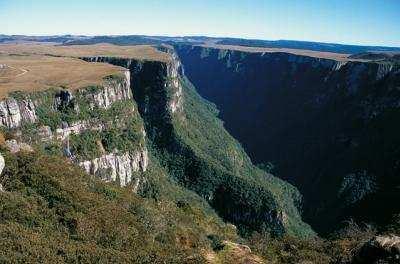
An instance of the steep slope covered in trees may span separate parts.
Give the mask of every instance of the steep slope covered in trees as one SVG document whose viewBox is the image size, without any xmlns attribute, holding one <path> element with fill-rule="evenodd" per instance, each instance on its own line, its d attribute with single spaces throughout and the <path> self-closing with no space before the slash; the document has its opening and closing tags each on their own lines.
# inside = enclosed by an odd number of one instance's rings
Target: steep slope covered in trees
<svg viewBox="0 0 400 264">
<path fill-rule="evenodd" d="M 392 202 L 399 198 L 398 164 L 400 139 L 396 120 L 399 116 L 398 109 L 400 97 L 399 90 L 400 75 L 399 66 L 391 62 L 368 63 L 360 62 L 340 62 L 332 60 L 306 57 L 285 53 L 253 53 L 188 46 L 175 47 L 185 67 L 186 74 L 203 97 L 215 103 L 221 112 L 220 116 L 229 132 L 241 142 L 255 163 L 273 163 L 277 175 L 288 180 L 298 187 L 306 198 L 306 219 L 319 231 L 324 232 L 331 231 L 339 226 L 342 220 L 353 217 L 360 221 L 377 223 L 385 225 L 398 210 L 397 205 Z"/>
<path fill-rule="evenodd" d="M 164 61 L 131 59 L 127 58 L 88 56 L 80 59 L 91 62 L 103 62 L 125 67 L 122 73 L 105 77 L 101 85 L 71 90 L 66 87 L 58 87 L 36 92 L 14 92 L 0 102 L 0 123 L 7 139 L 7 146 L 14 152 L 28 144 L 49 154 L 65 156 L 88 173 L 108 182 L 113 182 L 141 196 L 158 200 L 165 196 L 178 203 L 182 197 L 184 203 L 198 203 L 206 214 L 214 210 L 222 219 L 235 225 L 241 234 L 248 235 L 255 231 L 272 233 L 273 237 L 288 234 L 305 237 L 314 235 L 312 229 L 301 220 L 299 212 L 301 205 L 301 196 L 293 186 L 255 167 L 237 141 L 228 134 L 216 116 L 216 109 L 198 95 L 181 71 L 180 62 L 172 50 L 166 49 L 171 59 Z M 160 169 L 164 176 L 160 177 Z"/>
<path fill-rule="evenodd" d="M 182 75 L 180 62 L 172 50 L 167 49 L 173 59 L 170 65 L 156 62 L 139 62 L 125 59 L 101 57 L 84 59 L 90 61 L 101 61 L 125 67 L 130 69 L 134 97 L 143 120 L 147 136 L 154 154 L 166 168 L 172 177 L 182 185 L 194 191 L 209 202 L 214 209 L 226 220 L 239 226 L 240 231 L 244 233 L 263 230 L 271 232 L 275 235 L 287 233 L 305 236 L 312 234 L 308 226 L 302 222 L 298 210 L 301 205 L 301 197 L 297 190 L 290 185 L 254 167 L 239 143 L 232 138 L 224 129 L 221 123 L 216 117 L 216 109 L 200 97 L 191 86 L 190 82 Z"/>
</svg>

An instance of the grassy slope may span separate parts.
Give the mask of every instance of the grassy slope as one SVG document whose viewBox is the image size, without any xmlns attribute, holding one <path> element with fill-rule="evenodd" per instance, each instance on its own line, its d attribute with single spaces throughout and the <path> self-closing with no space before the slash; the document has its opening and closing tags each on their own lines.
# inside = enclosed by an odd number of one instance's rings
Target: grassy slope
<svg viewBox="0 0 400 264">
<path fill-rule="evenodd" d="M 116 66 L 99 63 L 90 63 L 74 58 L 37 55 L 8 55 L 0 54 L 0 64 L 8 65 L 6 70 L 0 68 L 0 98 L 6 97 L 10 92 L 17 91 L 33 92 L 46 90 L 51 87 L 60 86 L 68 87 L 73 90 L 90 85 L 100 85 L 104 83 L 104 77 L 114 74 L 118 74 L 123 75 L 124 69 Z M 0 44 L 0 51 L 2 50 Z"/>
</svg>

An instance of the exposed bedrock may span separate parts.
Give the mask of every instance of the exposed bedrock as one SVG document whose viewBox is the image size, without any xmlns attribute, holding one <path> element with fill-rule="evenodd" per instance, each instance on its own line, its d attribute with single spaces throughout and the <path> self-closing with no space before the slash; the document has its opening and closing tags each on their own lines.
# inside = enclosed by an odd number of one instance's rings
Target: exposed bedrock
<svg viewBox="0 0 400 264">
<path fill-rule="evenodd" d="M 267 175 L 253 166 L 248 157 L 237 142 L 224 130 L 220 122 L 215 116 L 215 109 L 201 98 L 193 89 L 191 85 L 185 78 L 181 63 L 173 49 L 167 48 L 163 50 L 171 55 L 171 60 L 166 62 L 148 61 L 139 61 L 126 58 L 100 57 L 81 58 L 87 61 L 94 62 L 104 62 L 128 68 L 131 73 L 131 86 L 134 99 L 138 106 L 139 112 L 144 121 L 145 131 L 151 142 L 153 154 L 167 170 L 172 178 L 177 181 L 183 186 L 195 192 L 205 199 L 225 220 L 234 223 L 242 231 L 261 230 L 268 230 L 276 235 L 287 233 L 303 236 L 309 236 L 314 234 L 307 224 L 302 223 L 297 207 L 301 202 L 301 198 L 296 189 L 271 175 Z M 216 133 L 203 131 L 208 129 Z"/>
<path fill-rule="evenodd" d="M 8 128 L 16 128 L 20 126 L 22 122 L 32 123 L 36 121 L 35 105 L 30 99 L 26 99 L 19 102 L 13 98 L 9 98 L 4 100 L 0 101 L 0 125 L 4 126 Z"/>
<path fill-rule="evenodd" d="M 145 172 L 147 168 L 148 164 L 148 154 L 146 149 L 144 149 L 139 151 L 123 153 L 122 154 L 114 153 L 106 154 L 100 157 L 90 160 L 80 162 L 78 165 L 85 169 L 86 172 L 99 177 L 104 181 L 113 182 L 118 182 L 122 186 L 127 186 L 128 184 L 132 184 L 133 190 L 135 192 L 139 191 L 139 186 L 144 179 L 139 177 L 135 177 L 134 172 Z"/>
<path fill-rule="evenodd" d="M 122 186 L 130 185 L 136 193 L 144 182 L 139 173 L 146 171 L 149 161 L 147 149 L 144 142 L 143 126 L 138 128 L 137 134 L 141 136 L 135 144 L 135 148 L 122 150 L 115 148 L 106 153 L 99 139 L 97 143 L 99 150 L 95 151 L 100 155 L 83 161 L 83 153 L 78 153 L 82 150 L 71 150 L 69 144 L 71 136 L 83 144 L 91 144 L 90 140 L 95 134 L 86 134 L 86 140 L 78 139 L 88 132 L 106 133 L 110 136 L 110 131 L 117 131 L 122 134 L 131 121 L 140 123 L 140 116 L 136 115 L 130 82 L 130 73 L 127 69 L 122 76 L 110 76 L 104 79 L 103 85 L 86 87 L 76 91 L 70 91 L 65 89 L 44 91 L 30 94 L 24 94 L 20 93 L 0 101 L 0 125 L 14 134 L 19 140 L 8 140 L 7 145 L 11 152 L 17 152 L 28 144 L 18 141 L 27 139 L 30 144 L 55 145 L 62 145 L 64 155 L 69 157 L 88 172 L 106 181 L 116 181 Z M 120 104 L 115 109 L 111 109 L 116 103 Z M 103 113 L 99 117 L 99 112 Z"/>
</svg>

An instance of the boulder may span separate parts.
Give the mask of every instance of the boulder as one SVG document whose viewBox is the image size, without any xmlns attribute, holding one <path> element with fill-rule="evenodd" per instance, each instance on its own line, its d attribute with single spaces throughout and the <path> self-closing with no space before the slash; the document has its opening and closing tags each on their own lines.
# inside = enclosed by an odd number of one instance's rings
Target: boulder
<svg viewBox="0 0 400 264">
<path fill-rule="evenodd" d="M 369 264 L 386 263 L 390 264 L 395 263 L 400 263 L 400 237 L 395 235 L 383 235 L 381 236 L 376 236 L 371 239 L 362 246 L 358 253 L 355 257 L 352 263 L 355 264 Z"/>
<path fill-rule="evenodd" d="M 33 149 L 29 144 L 21 142 L 18 142 L 14 139 L 10 139 L 12 140 L 6 140 L 5 144 L 8 149 L 11 153 L 16 153 L 20 151 L 33 152 Z"/>
</svg>

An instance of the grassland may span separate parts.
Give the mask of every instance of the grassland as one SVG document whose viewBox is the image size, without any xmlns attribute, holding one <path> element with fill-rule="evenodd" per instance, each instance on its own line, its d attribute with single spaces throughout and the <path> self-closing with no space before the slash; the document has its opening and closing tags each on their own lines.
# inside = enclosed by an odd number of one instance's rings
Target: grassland
<svg viewBox="0 0 400 264">
<path fill-rule="evenodd" d="M 79 57 L 102 56 L 111 56 L 144 60 L 169 61 L 169 56 L 165 53 L 161 52 L 150 46 L 119 46 L 108 44 L 85 45 L 75 46 L 59 46 L 48 44 L 8 44 L 0 45 L 0 83 L 0 98 L 4 98 L 9 93 L 15 91 L 33 91 L 44 90 L 49 88 L 62 86 L 72 90 L 83 87 L 93 85 L 101 85 L 104 77 L 109 75 L 118 74 L 123 72 L 123 68 L 103 63 L 89 63 L 78 59 Z"/>
<path fill-rule="evenodd" d="M 44 90 L 53 87 L 58 87 L 63 86 L 71 89 L 75 89 L 91 85 L 99 85 L 103 82 L 103 78 L 109 75 L 123 73 L 123 68 L 102 63 L 89 63 L 75 58 L 57 57 L 38 55 L 0 55 L 0 64 L 6 65 L 5 68 L 0 69 L 0 98 L 4 97 L 9 93 L 15 91 L 33 91 Z"/>
<path fill-rule="evenodd" d="M 154 47 L 145 45 L 129 46 L 120 46 L 109 44 L 82 45 L 64 46 L 45 44 L 34 44 L 6 44 L 0 45 L 0 54 L 21 54 L 30 55 L 34 54 L 39 55 L 48 55 L 68 57 L 106 56 L 110 56 L 126 58 L 131 58 L 140 60 L 163 61 L 168 61 L 170 57 L 166 53 L 159 51 Z"/>
<path fill-rule="evenodd" d="M 350 54 L 345 54 L 329 52 L 324 52 L 308 50 L 295 49 L 283 48 L 274 48 L 252 47 L 241 46 L 229 45 L 225 45 L 209 43 L 200 46 L 220 49 L 229 50 L 235 50 L 249 52 L 263 53 L 263 52 L 267 53 L 280 52 L 293 54 L 297 55 L 313 57 L 317 58 L 330 59 L 340 61 L 365 61 L 367 60 L 349 58 Z"/>
</svg>

